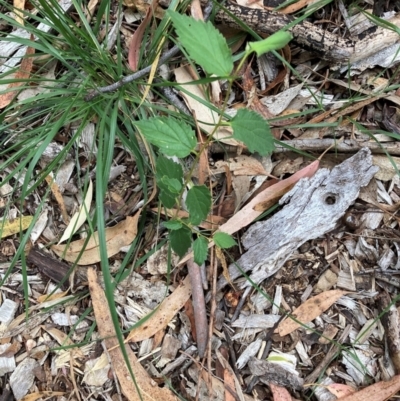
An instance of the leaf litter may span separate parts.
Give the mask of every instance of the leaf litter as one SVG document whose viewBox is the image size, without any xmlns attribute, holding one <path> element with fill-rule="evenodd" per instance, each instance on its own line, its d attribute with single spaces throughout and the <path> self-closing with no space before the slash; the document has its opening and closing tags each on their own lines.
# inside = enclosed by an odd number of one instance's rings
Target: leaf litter
<svg viewBox="0 0 400 401">
<path fill-rule="evenodd" d="M 49 260 L 59 257 L 76 266 L 80 290 L 89 288 L 97 327 L 89 345 L 81 345 L 94 317 L 83 313 L 87 305 L 36 273 L 38 265 L 30 264 L 27 279 L 30 296 L 37 304 L 27 309 L 28 320 L 18 303 L 10 304 L 12 294 L 21 294 L 22 275 L 20 266 L 4 282 L 0 310 L 3 336 L 23 346 L 13 349 L 9 342 L 0 357 L 1 378 L 8 381 L 16 398 L 69 394 L 75 391 L 86 394 L 76 379 L 82 379 L 93 392 L 111 390 L 115 396 L 117 381 L 121 392 L 127 399 L 138 399 L 137 388 L 145 399 L 179 399 L 170 389 L 163 385 L 165 376 L 186 399 L 272 399 L 309 398 L 311 385 L 318 387 L 311 396 L 321 400 L 328 392 L 346 393 L 342 400 L 385 400 L 399 391 L 397 348 L 399 332 L 396 295 L 400 286 L 396 277 L 399 266 L 398 206 L 400 194 L 396 160 L 375 156 L 373 163 L 381 168 L 368 185 L 370 194 L 360 193 L 346 210 L 343 220 L 335 218 L 333 227 L 295 247 L 279 271 L 250 291 L 240 290 L 244 280 L 231 275 L 232 288 L 206 292 L 207 309 L 216 306 L 214 326 L 211 330 L 206 365 L 198 360 L 196 317 L 191 314 L 191 288 L 186 270 L 179 268 L 189 256 L 179 261 L 167 253 L 159 269 L 142 262 L 136 273 L 115 285 L 115 300 L 122 329 L 131 331 L 125 336 L 125 347 L 138 387 L 131 381 L 117 341 L 102 286 L 102 277 L 91 266 L 102 263 L 97 232 L 87 239 L 85 232 L 89 227 L 82 217 L 73 231 L 67 225 L 73 210 L 73 191 L 51 187 L 55 198 L 44 205 L 49 212 L 31 231 L 31 239 L 42 247 Z M 209 229 L 212 221 L 221 233 L 233 234 L 253 226 L 253 221 L 284 197 L 287 202 L 296 188 L 310 182 L 319 167 L 339 165 L 348 155 L 331 156 L 315 162 L 288 151 L 290 146 L 304 145 L 303 152 L 313 151 L 322 138 L 345 137 L 344 142 L 356 138 L 358 147 L 350 147 L 353 153 L 364 146 L 372 149 L 373 143 L 363 128 L 378 129 L 385 125 L 395 130 L 397 121 L 384 113 L 385 107 L 400 104 L 396 91 L 385 94 L 348 81 L 347 77 L 331 78 L 327 66 L 316 61 L 311 54 L 291 45 L 291 62 L 300 71 L 308 71 L 305 82 L 300 82 L 286 70 L 269 83 L 270 89 L 262 94 L 259 88 L 262 73 L 254 63 L 247 65 L 243 93 L 236 89 L 226 112 L 247 118 L 249 127 L 256 122 L 248 108 L 258 113 L 257 121 L 274 116 L 272 133 L 286 146 L 286 153 L 272 153 L 269 166 L 247 153 L 253 150 L 271 154 L 272 146 L 263 141 L 261 127 L 258 133 L 259 142 L 248 149 L 243 145 L 248 127 L 231 119 L 231 127 L 219 127 L 214 138 L 226 138 L 209 144 L 209 152 L 217 161 L 210 160 L 209 173 L 201 175 L 206 188 L 212 188 L 213 214 L 208 215 L 205 207 L 195 218 L 194 223 Z M 143 195 L 132 182 L 131 158 L 124 153 L 123 167 L 110 183 L 106 217 L 120 216 L 118 222 L 104 230 L 111 273 L 116 274 L 131 243 L 136 239 L 138 221 L 143 211 L 137 205 Z M 173 70 L 183 98 L 205 134 L 211 135 L 219 119 L 209 106 L 208 85 L 186 84 L 199 77 L 192 67 L 179 65 Z M 32 197 L 18 215 L 3 216 L 0 267 L 4 273 L 16 251 L 19 233 L 29 228 L 40 199 Z M 193 130 L 184 140 L 173 135 L 173 121 L 158 119 L 137 126 L 144 130 L 158 129 L 170 137 L 154 144 L 167 150 L 176 145 L 170 156 L 187 157 L 198 137 Z M 140 257 L 155 250 L 163 236 L 162 225 L 154 228 L 154 220 L 148 219 Z M 352 66 L 351 74 L 372 85 L 380 73 L 370 67 L 382 63 L 369 59 L 362 65 Z M 212 283 L 216 259 L 209 258 L 200 268 L 204 288 Z M 231 64 L 207 65 L 210 73 L 230 74 Z M 248 191 L 241 195 L 234 176 L 247 177 Z M 293 13 L 310 2 L 302 1 L 284 8 L 280 12 Z M 73 235 L 82 237 L 66 244 L 50 246 L 52 241 L 63 239 L 63 233 L 68 239 Z M 343 177 L 337 177 L 337 192 L 326 198 L 335 203 L 343 185 Z M 349 90 L 368 96 L 348 103 L 346 97 Z M 379 148 L 390 150 L 391 137 L 380 137 Z M 321 105 L 330 109 L 314 110 L 309 119 L 296 116 Z M 56 375 L 66 371 L 62 392 L 56 384 Z M 256 180 L 269 182 L 275 179 L 279 180 L 265 189 L 256 187 Z M 23 63 L 18 71 L 28 80 L 31 68 Z M 78 170 L 64 182 L 76 187 Z M 195 197 L 202 204 L 209 202 L 205 190 Z M 78 349 L 53 350 L 60 345 L 80 345 Z M 190 216 L 184 209 L 159 212 Z M 58 328 L 47 327 L 49 323 L 70 328 L 69 335 Z M 88 196 L 85 200 L 86 213 L 95 203 Z M 3 98 L 3 107 L 15 98 L 7 93 Z M 239 247 L 232 256 L 237 262 L 243 252 Z M 232 207 L 228 197 L 235 195 L 240 200 Z M 137 60 L 138 40 L 131 43 Z M 331 7 L 333 18 L 339 18 L 341 12 Z M 275 225 L 268 236 L 280 235 Z M 278 357 L 270 350 L 271 346 L 282 352 Z M 221 153 L 221 142 L 234 147 L 225 149 Z M 91 147 L 90 155 L 97 157 L 95 147 Z M 63 318 L 56 314 L 58 309 L 65 311 Z M 31 391 L 33 382 L 41 391 Z M 310 376 L 318 370 L 322 378 Z M 7 193 L 1 193 L 3 207 Z M 267 387 L 254 381 L 257 376 Z M 239 234 L 236 243 L 244 243 Z M 171 14 L 173 20 L 182 16 Z M 377 303 L 379 297 L 387 302 Z"/>
</svg>

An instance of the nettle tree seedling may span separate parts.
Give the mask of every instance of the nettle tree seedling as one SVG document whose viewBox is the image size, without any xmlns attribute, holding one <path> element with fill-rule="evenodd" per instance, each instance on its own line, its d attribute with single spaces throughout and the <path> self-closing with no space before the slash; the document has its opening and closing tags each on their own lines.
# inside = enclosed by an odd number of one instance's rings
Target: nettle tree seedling
<svg viewBox="0 0 400 401">
<path fill-rule="evenodd" d="M 190 173 L 185 176 L 181 163 L 175 162 L 176 158 L 183 158 L 194 154 L 196 165 L 202 150 L 196 151 L 197 141 L 194 129 L 189 124 L 172 117 L 153 117 L 146 120 L 137 121 L 135 125 L 146 140 L 159 149 L 159 155 L 156 161 L 156 180 L 159 191 L 159 199 L 165 208 L 179 210 L 184 203 L 189 214 L 187 218 L 174 217 L 163 224 L 169 230 L 171 247 L 182 258 L 192 246 L 194 254 L 194 262 L 201 264 L 207 259 L 209 238 L 196 228 L 210 213 L 212 202 L 210 190 L 206 185 L 193 185 Z M 200 65 L 209 77 L 217 79 L 226 79 L 229 83 L 226 99 L 223 107 L 219 114 L 219 121 L 214 130 L 214 134 L 219 126 L 230 126 L 233 132 L 233 138 L 243 142 L 251 152 L 257 152 L 262 155 L 270 154 L 274 148 L 274 142 L 268 122 L 255 112 L 241 108 L 234 117 L 227 121 L 222 118 L 233 83 L 240 68 L 249 55 L 254 52 L 259 56 L 267 52 L 284 47 L 292 38 L 288 32 L 280 31 L 265 40 L 249 43 L 233 74 L 234 64 L 232 55 L 224 36 L 209 22 L 199 21 L 187 16 L 169 10 L 168 15 L 171 19 L 181 44 L 189 56 L 196 64 Z M 213 234 L 212 239 L 217 247 L 228 248 L 236 244 L 234 240 L 229 234 L 217 231 Z M 213 141 L 213 132 L 208 138 L 208 142 Z"/>
</svg>

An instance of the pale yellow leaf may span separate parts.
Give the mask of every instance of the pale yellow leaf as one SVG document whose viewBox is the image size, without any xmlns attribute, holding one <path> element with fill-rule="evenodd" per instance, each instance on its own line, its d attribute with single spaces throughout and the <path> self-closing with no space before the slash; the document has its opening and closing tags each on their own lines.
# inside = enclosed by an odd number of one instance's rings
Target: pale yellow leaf
<svg viewBox="0 0 400 401">
<path fill-rule="evenodd" d="M 64 291 L 66 292 L 60 292 L 54 293 L 50 295 L 46 294 L 41 295 L 37 298 L 37 302 L 40 304 L 44 302 L 52 301 L 55 300 L 60 299 L 64 297 L 68 294 L 69 291 Z"/>
<path fill-rule="evenodd" d="M 214 138 L 229 145 L 238 146 L 239 142 L 232 138 L 232 131 L 230 127 L 219 127 L 215 133 L 215 126 L 219 120 L 219 115 L 204 104 L 196 99 L 196 97 L 207 102 L 207 99 L 200 85 L 196 84 L 189 85 L 188 83 L 193 81 L 194 77 L 191 76 L 188 67 L 180 67 L 174 70 L 175 77 L 177 82 L 183 84 L 182 86 L 185 90 L 185 92 L 181 91 L 181 94 L 185 101 L 189 109 L 194 111 L 199 127 L 209 135 L 214 133 Z"/>
<path fill-rule="evenodd" d="M 25 9 L 25 0 L 13 0 L 14 11 L 15 17 L 16 22 L 21 23 L 19 24 L 24 25 L 23 12 L 21 11 Z"/>
<path fill-rule="evenodd" d="M 65 223 L 68 223 L 69 219 L 64 200 L 62 194 L 58 185 L 54 179 L 53 173 L 50 173 L 45 179 L 49 186 L 60 208 L 61 215 Z"/>
<path fill-rule="evenodd" d="M 75 234 L 78 229 L 83 225 L 87 218 L 92 200 L 93 194 L 93 185 L 92 180 L 90 180 L 87 192 L 84 201 L 77 212 L 74 214 L 65 230 L 63 235 L 59 242 L 59 244 L 64 241 L 68 239 Z"/>
<path fill-rule="evenodd" d="M 41 399 L 50 397 L 61 396 L 65 394 L 65 392 L 55 391 L 41 391 L 39 392 L 31 393 L 23 397 L 20 401 L 35 401 Z"/>
<path fill-rule="evenodd" d="M 33 219 L 33 216 L 20 216 L 20 218 L 17 218 L 11 221 L 9 220 L 4 222 L 0 221 L 0 238 L 5 238 L 14 234 L 18 233 L 27 229 L 30 225 Z"/>
</svg>

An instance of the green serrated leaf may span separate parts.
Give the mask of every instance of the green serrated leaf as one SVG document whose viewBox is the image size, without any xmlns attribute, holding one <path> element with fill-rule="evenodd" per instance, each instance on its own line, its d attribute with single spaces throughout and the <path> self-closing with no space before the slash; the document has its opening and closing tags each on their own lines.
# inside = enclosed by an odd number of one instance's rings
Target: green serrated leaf
<svg viewBox="0 0 400 401">
<path fill-rule="evenodd" d="M 183 170 L 181 164 L 178 163 L 164 156 L 159 156 L 156 161 L 156 172 L 157 176 L 161 178 L 161 177 L 165 176 L 179 180 L 181 182 L 183 182 Z"/>
<path fill-rule="evenodd" d="M 159 199 L 166 208 L 174 208 L 174 207 L 176 204 L 176 196 L 168 191 L 169 190 L 162 189 L 160 190 Z"/>
<path fill-rule="evenodd" d="M 161 185 L 165 185 L 165 187 L 169 189 L 167 190 L 173 194 L 179 194 L 182 188 L 182 183 L 178 180 L 176 178 L 172 178 L 165 176 L 163 176 L 160 183 Z"/>
<path fill-rule="evenodd" d="M 159 197 L 161 201 L 167 208 L 171 208 L 175 206 L 176 200 L 176 195 L 179 194 L 183 184 L 183 170 L 181 165 L 168 158 L 164 156 L 159 156 L 156 161 L 156 176 L 157 184 L 160 189 L 160 193 Z"/>
<path fill-rule="evenodd" d="M 141 120 L 134 123 L 136 126 L 147 140 L 154 145 L 159 147 L 161 152 L 169 156 L 176 156 L 182 158 L 188 156 L 195 148 L 197 142 L 194 131 L 192 129 L 188 124 L 171 117 L 154 117 L 147 120 Z"/>
<path fill-rule="evenodd" d="M 192 240 L 191 230 L 186 227 L 181 228 L 170 232 L 170 238 L 171 246 L 175 253 L 182 257 L 184 256 L 191 246 Z"/>
<path fill-rule="evenodd" d="M 233 62 L 231 52 L 224 37 L 210 22 L 199 21 L 168 9 L 167 13 L 174 25 L 180 41 L 187 51 L 190 57 L 198 64 L 209 74 L 214 74 L 218 76 L 228 76 L 231 72 L 233 68 Z"/>
<path fill-rule="evenodd" d="M 180 221 L 176 220 L 168 220 L 170 221 L 165 221 L 163 224 L 167 229 L 172 230 L 177 230 L 181 228 L 182 227 L 182 223 Z"/>
<path fill-rule="evenodd" d="M 233 137 L 238 140 L 242 141 L 248 148 L 250 152 L 257 152 L 263 156 L 272 152 L 274 148 L 274 141 L 268 122 L 261 117 L 258 113 L 243 108 L 238 110 L 237 114 L 230 122 L 233 129 Z"/>
<path fill-rule="evenodd" d="M 237 245 L 236 241 L 232 238 L 232 236 L 226 233 L 222 232 L 216 232 L 213 237 L 214 242 L 217 247 L 224 249 L 229 248 L 235 245 Z"/>
<path fill-rule="evenodd" d="M 194 262 L 198 264 L 198 265 L 202 265 L 205 261 L 207 257 L 208 253 L 208 242 L 206 238 L 201 236 L 200 236 L 193 242 L 192 249 L 193 247 L 194 258 Z"/>
<path fill-rule="evenodd" d="M 197 225 L 201 223 L 207 216 L 210 210 L 211 206 L 211 197 L 209 189 L 206 186 L 203 185 L 199 186 L 194 186 L 188 191 L 186 199 L 186 204 L 189 214 L 189 220 L 193 225 Z"/>
</svg>

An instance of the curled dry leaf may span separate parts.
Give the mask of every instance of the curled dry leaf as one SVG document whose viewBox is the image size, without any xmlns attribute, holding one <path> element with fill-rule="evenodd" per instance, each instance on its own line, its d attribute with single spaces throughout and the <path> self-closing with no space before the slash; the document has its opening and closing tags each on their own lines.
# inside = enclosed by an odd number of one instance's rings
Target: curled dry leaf
<svg viewBox="0 0 400 401">
<path fill-rule="evenodd" d="M 189 70 L 189 67 L 178 67 L 174 72 L 177 83 L 184 84 L 183 87 L 185 91 L 180 93 L 185 100 L 189 109 L 193 111 L 198 122 L 198 126 L 209 135 L 213 133 L 215 129 L 215 125 L 219 122 L 219 115 L 208 107 L 206 104 L 208 101 L 200 85 L 194 84 L 186 84 L 193 81 L 196 77 L 192 77 Z M 239 146 L 239 142 L 232 138 L 232 131 L 230 127 L 219 127 L 214 135 L 214 139 L 217 139 L 226 144 L 235 146 Z M 196 97 L 204 101 L 204 103 L 197 100 Z"/>
<path fill-rule="evenodd" d="M 148 25 L 153 15 L 153 11 L 157 8 L 158 2 L 157 0 L 154 0 L 150 6 L 148 7 L 146 15 L 133 35 L 129 47 L 128 60 L 130 69 L 133 71 L 137 70 L 138 66 L 140 51 L 141 45 L 142 47 L 143 36 Z"/>
<path fill-rule="evenodd" d="M 257 175 L 268 175 L 268 173 L 263 166 L 260 161 L 253 157 L 245 155 L 241 155 L 236 157 L 230 158 L 225 161 L 217 161 L 215 164 L 215 168 L 212 169 L 213 174 L 225 172 L 225 166 L 228 166 L 229 170 L 236 176 L 248 175 L 252 176 Z"/>
<path fill-rule="evenodd" d="M 299 307 L 292 312 L 292 314 L 296 319 L 296 321 L 289 317 L 278 326 L 277 331 L 282 337 L 292 332 L 301 326 L 301 323 L 305 324 L 313 320 L 325 311 L 341 297 L 350 291 L 335 290 L 327 291 L 309 299 Z"/>
<path fill-rule="evenodd" d="M 97 231 L 91 236 L 84 249 L 87 239 L 83 239 L 72 242 L 68 245 L 56 245 L 52 247 L 52 250 L 60 257 L 71 263 L 76 263 L 79 265 L 88 265 L 96 263 L 100 261 L 99 240 Z M 141 208 L 133 217 L 129 216 L 123 221 L 112 227 L 105 229 L 105 235 L 108 258 L 118 253 L 122 247 L 130 245 L 137 235 L 137 225 L 141 210 Z"/>
</svg>

